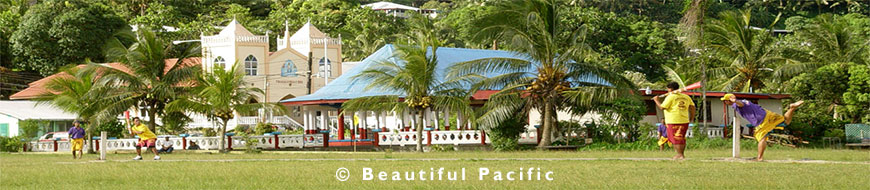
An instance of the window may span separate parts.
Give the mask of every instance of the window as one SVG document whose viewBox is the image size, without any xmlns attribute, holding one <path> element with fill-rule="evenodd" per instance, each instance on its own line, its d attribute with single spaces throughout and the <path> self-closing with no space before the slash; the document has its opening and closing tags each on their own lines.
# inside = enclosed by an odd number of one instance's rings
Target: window
<svg viewBox="0 0 870 190">
<path fill-rule="evenodd" d="M 245 64 L 245 72 L 247 76 L 256 76 L 257 74 L 257 69 L 258 65 L 257 60 L 253 55 L 248 55 L 250 56 L 246 57 L 244 62 Z"/>
<path fill-rule="evenodd" d="M 657 115 L 658 106 L 657 108 L 657 106 L 653 100 L 645 100 L 646 110 L 646 115 Z"/>
<path fill-rule="evenodd" d="M 0 123 L 0 136 L 8 137 L 10 136 L 9 131 L 9 124 L 5 123 Z"/>
<path fill-rule="evenodd" d="M 226 63 L 225 59 L 220 56 L 216 57 L 218 58 L 215 58 L 214 62 L 214 66 L 217 67 L 226 68 Z"/>
<path fill-rule="evenodd" d="M 296 77 L 297 75 L 297 71 L 298 71 L 295 65 L 291 60 L 287 60 L 282 67 L 281 72 L 281 76 L 284 77 Z"/>
<path fill-rule="evenodd" d="M 328 65 L 332 65 L 331 60 L 325 59 L 326 58 L 321 58 L 319 62 L 319 67 L 320 71 L 319 72 L 319 76 L 324 77 L 331 77 L 331 72 L 329 71 L 326 70 L 328 69 L 332 69 L 326 66 Z"/>
</svg>

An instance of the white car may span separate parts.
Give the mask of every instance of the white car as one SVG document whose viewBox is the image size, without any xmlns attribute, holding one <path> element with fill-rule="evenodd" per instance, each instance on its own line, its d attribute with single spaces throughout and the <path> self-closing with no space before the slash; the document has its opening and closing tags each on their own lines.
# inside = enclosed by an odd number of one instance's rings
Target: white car
<svg viewBox="0 0 870 190">
<path fill-rule="evenodd" d="M 60 138 L 59 142 L 60 141 L 68 141 L 69 139 L 69 137 L 68 132 L 49 132 L 39 137 L 38 140 L 40 142 L 49 142 L 53 141 L 57 138 Z"/>
</svg>

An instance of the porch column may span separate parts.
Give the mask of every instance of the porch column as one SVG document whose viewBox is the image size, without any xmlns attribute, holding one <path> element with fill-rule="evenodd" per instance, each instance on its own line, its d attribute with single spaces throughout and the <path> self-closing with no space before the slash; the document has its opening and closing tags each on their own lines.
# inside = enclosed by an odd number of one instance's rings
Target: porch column
<svg viewBox="0 0 870 190">
<path fill-rule="evenodd" d="M 303 132 L 305 134 L 307 134 L 308 131 L 307 131 L 310 125 L 309 117 L 308 114 L 308 110 L 304 110 L 302 111 L 303 121 L 304 119 Z"/>
<path fill-rule="evenodd" d="M 450 115 L 449 111 L 445 110 L 443 111 L 444 119 L 443 117 L 444 121 L 444 124 L 445 130 L 450 130 L 450 124 L 449 119 Z"/>
<path fill-rule="evenodd" d="M 363 111 L 361 115 L 361 125 L 358 131 L 361 140 L 366 138 L 365 134 L 365 129 L 367 129 L 367 125 L 368 125 L 367 121 L 368 117 L 368 111 Z"/>
<path fill-rule="evenodd" d="M 380 128 L 382 131 L 386 131 L 388 124 L 387 118 L 389 114 L 388 112 L 381 112 L 381 117 L 380 121 L 382 121 L 383 125 L 380 126 Z"/>
<path fill-rule="evenodd" d="M 438 115 L 439 117 L 439 112 L 437 111 L 431 111 L 433 118 L 432 116 L 434 123 L 434 127 L 435 125 L 436 130 L 440 130 L 439 120 Z"/>
<path fill-rule="evenodd" d="M 418 119 L 416 116 L 416 111 L 408 111 L 410 112 L 409 117 L 410 115 L 410 121 L 411 126 L 409 131 L 411 131 L 415 130 L 417 125 Z"/>
<path fill-rule="evenodd" d="M 462 114 L 458 112 L 455 114 L 457 115 L 456 120 L 456 125 L 458 129 L 462 130 L 464 129 L 461 122 L 462 118 Z"/>
<path fill-rule="evenodd" d="M 342 112 L 342 109 L 339 108 L 338 111 L 338 130 L 337 134 L 338 136 L 338 140 L 343 140 L 344 138 L 344 127 L 345 129 L 344 121 L 344 117 L 345 117 Z"/>
<path fill-rule="evenodd" d="M 380 118 L 382 114 L 380 113 L 382 112 L 374 112 L 376 128 L 379 129 L 381 128 L 381 122 Z"/>
<path fill-rule="evenodd" d="M 431 128 L 430 122 L 429 119 L 431 115 L 429 112 L 429 108 L 427 108 L 422 111 L 423 128 Z"/>
<path fill-rule="evenodd" d="M 321 128 L 318 128 L 316 132 L 315 130 L 315 133 L 319 133 L 321 130 L 325 130 L 329 128 L 327 127 L 328 123 L 328 111 L 324 110 L 322 110 L 321 112 L 320 110 L 321 118 Z"/>
</svg>

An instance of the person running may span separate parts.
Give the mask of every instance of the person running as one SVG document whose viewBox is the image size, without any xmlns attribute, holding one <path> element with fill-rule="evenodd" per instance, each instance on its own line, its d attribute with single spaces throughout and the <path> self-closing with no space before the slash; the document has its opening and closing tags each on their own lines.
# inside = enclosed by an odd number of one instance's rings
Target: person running
<svg viewBox="0 0 870 190">
<path fill-rule="evenodd" d="M 76 159 L 76 151 L 80 152 L 78 157 L 80 160 L 83 156 L 83 149 L 85 132 L 83 128 L 80 127 L 81 123 L 78 119 L 73 122 L 73 127 L 69 129 L 68 134 L 70 139 L 72 154 L 74 159 Z"/>
<path fill-rule="evenodd" d="M 132 135 L 139 135 L 139 141 L 136 146 L 137 155 L 133 160 L 142 160 L 141 151 L 141 147 L 146 147 L 150 150 L 155 154 L 154 160 L 159 160 L 160 156 L 155 147 L 155 143 L 158 137 L 145 125 L 141 121 L 139 117 L 133 117 L 133 125 L 130 131 Z"/>
<path fill-rule="evenodd" d="M 684 151 L 686 146 L 686 141 L 685 137 L 690 123 L 693 122 L 695 115 L 695 105 L 691 98 L 687 95 L 682 93 L 679 89 L 679 84 L 675 82 L 671 82 L 667 84 L 668 95 L 663 102 L 659 100 L 659 96 L 655 96 L 652 98 L 658 107 L 663 110 L 667 129 L 667 136 L 670 142 L 672 143 L 677 155 L 672 158 L 676 159 L 685 159 Z"/>
<path fill-rule="evenodd" d="M 785 129 L 778 125 L 783 124 L 787 125 L 791 123 L 795 110 L 804 103 L 804 101 L 800 101 L 790 104 L 788 109 L 784 116 L 763 108 L 760 106 L 747 100 L 738 100 L 734 94 L 729 93 L 724 95 L 721 99 L 726 105 L 732 105 L 739 115 L 748 121 L 756 128 L 755 132 L 753 135 L 758 144 L 758 155 L 756 159 L 758 161 L 763 161 L 764 150 L 766 149 L 768 136 L 773 129 Z"/>
</svg>

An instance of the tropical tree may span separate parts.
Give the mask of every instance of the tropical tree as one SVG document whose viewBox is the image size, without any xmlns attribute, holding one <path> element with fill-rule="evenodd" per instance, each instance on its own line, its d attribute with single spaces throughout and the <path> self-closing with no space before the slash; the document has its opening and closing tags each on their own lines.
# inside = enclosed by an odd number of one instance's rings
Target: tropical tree
<svg viewBox="0 0 870 190">
<path fill-rule="evenodd" d="M 196 85 L 193 89 L 189 97 L 176 99 L 167 105 L 167 111 L 179 112 L 188 111 L 201 114 L 220 121 L 220 131 L 219 151 L 225 151 L 226 142 L 225 138 L 226 128 L 229 120 L 234 118 L 236 113 L 248 113 L 262 108 L 276 110 L 280 113 L 283 113 L 283 106 L 275 104 L 263 103 L 247 103 L 253 98 L 264 95 L 264 91 L 256 87 L 248 87 L 244 81 L 244 72 L 240 71 L 240 66 L 236 63 L 228 70 L 222 67 L 214 67 L 211 72 L 203 73 L 196 81 Z"/>
<path fill-rule="evenodd" d="M 528 114 L 529 110 L 535 109 L 542 113 L 543 131 L 539 147 L 550 145 L 553 134 L 557 127 L 557 111 L 569 111 L 575 114 L 582 114 L 592 110 L 597 102 L 611 101 L 619 95 L 618 91 L 634 88 L 629 80 L 617 73 L 596 64 L 595 54 L 585 43 L 585 26 L 567 35 L 558 35 L 566 29 L 558 22 L 560 13 L 558 1 L 552 0 L 524 0 L 499 2 L 494 10 L 475 22 L 480 28 L 477 38 L 481 40 L 496 39 L 507 44 L 507 48 L 517 52 L 517 56 L 523 58 L 509 57 L 485 58 L 456 64 L 450 68 L 449 77 L 476 75 L 483 77 L 484 73 L 497 72 L 504 74 L 484 78 L 475 85 L 474 89 L 501 89 L 492 95 L 484 107 L 485 112 L 477 119 L 477 123 L 484 128 L 494 127 L 516 114 L 523 115 Z"/>
<path fill-rule="evenodd" d="M 473 116 L 472 111 L 469 106 L 468 92 L 462 86 L 469 86 L 470 82 L 474 77 L 462 77 L 446 80 L 440 78 L 436 69 L 439 62 L 437 54 L 439 46 L 443 43 L 434 32 L 434 21 L 421 15 L 415 15 L 410 18 L 410 31 L 405 38 L 413 40 L 413 44 L 397 44 L 394 56 L 398 61 L 386 61 L 376 63 L 353 77 L 356 80 L 370 81 L 365 90 L 377 89 L 382 91 L 395 92 L 395 95 L 385 95 L 361 97 L 350 100 L 341 105 L 345 113 L 359 110 L 372 111 L 394 111 L 402 114 L 406 110 L 423 114 L 415 114 L 419 119 L 426 118 L 425 114 L 432 110 L 451 110 L 460 112 L 467 116 Z M 417 138 L 417 151 L 422 153 L 422 136 L 423 126 L 421 122 L 416 124 Z"/>
<path fill-rule="evenodd" d="M 775 38 L 772 34 L 773 29 L 761 29 L 751 26 L 751 13 L 748 9 L 743 11 L 729 11 L 721 13 L 718 18 L 705 25 L 705 36 L 708 40 L 706 47 L 713 51 L 712 61 L 716 61 L 727 65 L 710 69 L 709 73 L 722 79 L 720 89 L 727 91 L 734 91 L 753 92 L 766 86 L 767 79 L 776 79 L 775 75 L 794 74 L 807 68 L 805 63 L 797 63 L 780 56 L 772 46 Z M 778 18 L 767 28 L 772 28 Z"/>
<path fill-rule="evenodd" d="M 120 67 L 113 67 L 103 64 L 90 64 L 88 68 L 100 70 L 103 75 L 100 79 L 100 84 L 108 86 L 113 91 L 105 96 L 111 100 L 100 114 L 101 117 L 113 117 L 131 108 L 145 107 L 149 119 L 148 126 L 153 131 L 156 125 L 156 118 L 164 115 L 164 109 L 168 103 L 180 97 L 191 89 L 191 82 L 195 81 L 201 69 L 197 63 L 198 59 L 190 58 L 200 54 L 199 46 L 194 45 L 175 55 L 170 55 L 171 46 L 158 39 L 152 31 L 146 28 L 140 28 L 133 37 L 131 32 L 122 32 L 115 35 L 107 44 L 106 57 L 119 63 Z M 128 45 L 122 43 L 124 38 L 135 38 L 135 43 Z"/>
<path fill-rule="evenodd" d="M 88 140 L 94 131 L 94 128 L 102 123 L 96 116 L 103 109 L 106 99 L 103 99 L 104 94 L 107 93 L 107 89 L 96 84 L 98 79 L 98 74 L 93 70 L 83 69 L 79 67 L 71 67 L 63 71 L 60 76 L 52 79 L 44 85 L 46 91 L 38 96 L 36 99 L 39 103 L 47 103 L 67 112 L 76 114 L 79 118 L 89 124 L 84 126 L 87 130 Z"/>
<path fill-rule="evenodd" d="M 850 62 L 860 64 L 864 64 L 868 63 L 865 56 L 870 45 L 870 41 L 867 40 L 867 37 L 860 34 L 858 29 L 851 27 L 848 20 L 842 16 L 829 14 L 822 14 L 812 19 L 811 24 L 803 30 L 796 31 L 798 35 L 809 48 L 809 52 L 803 53 L 801 57 L 809 57 L 809 61 L 821 65 L 826 65 L 830 63 L 841 63 Z"/>
</svg>

